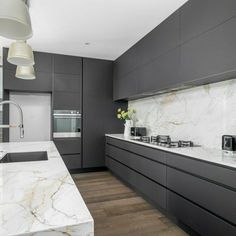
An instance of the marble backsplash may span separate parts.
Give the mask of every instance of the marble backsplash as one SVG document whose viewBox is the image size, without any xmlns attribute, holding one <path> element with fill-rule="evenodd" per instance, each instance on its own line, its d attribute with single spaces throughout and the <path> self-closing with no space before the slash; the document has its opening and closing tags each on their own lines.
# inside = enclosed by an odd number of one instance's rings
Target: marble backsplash
<svg viewBox="0 0 236 236">
<path fill-rule="evenodd" d="M 136 113 L 134 118 L 136 126 L 143 126 L 147 127 L 148 135 L 170 135 L 174 141 L 174 139 L 192 140 L 196 144 L 212 148 L 221 149 L 221 138 L 223 134 L 236 134 L 236 79 L 232 80 L 206 85 L 184 90 L 177 91 L 133 101 L 129 101 L 129 107 L 135 109 Z"/>
</svg>

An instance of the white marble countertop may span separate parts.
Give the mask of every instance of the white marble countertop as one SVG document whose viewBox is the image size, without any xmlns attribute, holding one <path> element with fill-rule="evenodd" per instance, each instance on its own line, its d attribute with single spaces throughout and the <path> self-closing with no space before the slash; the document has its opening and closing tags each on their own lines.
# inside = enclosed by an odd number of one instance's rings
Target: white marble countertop
<svg viewBox="0 0 236 236">
<path fill-rule="evenodd" d="M 47 151 L 48 157 L 47 161 L 24 162 L 12 163 L 0 163 L 0 236 L 20 235 L 29 236 L 58 236 L 62 235 L 79 236 L 94 236 L 94 224 L 93 219 L 68 171 L 53 142 L 25 142 L 23 143 L 4 143 L 0 144 L 0 149 L 8 153 L 13 152 L 24 152 Z M 1 155 L 0 160 L 4 156 Z"/>
<path fill-rule="evenodd" d="M 193 158 L 208 162 L 209 162 L 227 167 L 234 168 L 236 168 L 236 154 L 227 154 L 221 150 L 214 149 L 210 148 L 206 148 L 197 146 L 198 147 L 178 148 L 171 148 L 161 147 L 153 144 L 149 144 L 134 140 L 130 139 L 133 137 L 129 138 L 125 138 L 123 134 L 106 134 L 107 137 L 115 138 L 118 139 L 149 147 L 154 148 L 172 153 L 174 153 Z"/>
</svg>

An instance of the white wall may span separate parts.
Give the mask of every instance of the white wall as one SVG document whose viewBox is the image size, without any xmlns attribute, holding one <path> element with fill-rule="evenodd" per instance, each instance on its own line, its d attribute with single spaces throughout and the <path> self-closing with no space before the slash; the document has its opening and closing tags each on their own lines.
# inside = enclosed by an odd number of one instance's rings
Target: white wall
<svg viewBox="0 0 236 236">
<path fill-rule="evenodd" d="M 137 121 L 135 126 L 144 126 L 148 128 L 148 135 L 169 135 L 176 140 L 191 140 L 200 145 L 213 148 L 221 149 L 221 136 L 224 134 L 232 134 L 236 135 L 236 79 L 198 87 L 151 97 L 129 102 L 129 107 L 136 109 L 137 112 L 136 117 Z"/>
<path fill-rule="evenodd" d="M 16 93 L 15 92 L 10 94 L 10 100 L 15 102 L 20 105 L 23 111 L 24 119 L 24 126 L 25 134 L 24 139 L 20 139 L 20 133 L 19 128 L 10 128 L 10 142 L 38 141 L 49 141 L 51 137 L 51 94 L 38 94 Z M 19 114 L 17 109 L 14 105 L 10 105 L 10 124 L 19 124 Z"/>
</svg>

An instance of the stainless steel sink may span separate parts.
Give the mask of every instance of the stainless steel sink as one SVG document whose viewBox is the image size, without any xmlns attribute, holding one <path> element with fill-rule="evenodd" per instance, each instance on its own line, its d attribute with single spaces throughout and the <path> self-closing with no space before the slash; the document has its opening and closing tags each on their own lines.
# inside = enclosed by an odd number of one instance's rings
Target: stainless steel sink
<svg viewBox="0 0 236 236">
<path fill-rule="evenodd" d="M 41 161 L 48 160 L 47 152 L 45 151 L 43 152 L 34 152 L 16 153 L 7 153 L 0 161 L 0 163 L 4 163 L 21 162 L 26 162 L 37 161 Z"/>
</svg>

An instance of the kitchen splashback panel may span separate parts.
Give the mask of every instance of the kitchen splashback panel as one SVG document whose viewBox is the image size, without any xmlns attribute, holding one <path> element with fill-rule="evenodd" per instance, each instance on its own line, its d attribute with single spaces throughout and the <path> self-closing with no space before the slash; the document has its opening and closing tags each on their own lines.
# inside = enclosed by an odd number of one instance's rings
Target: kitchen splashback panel
<svg viewBox="0 0 236 236">
<path fill-rule="evenodd" d="M 159 134 L 166 135 L 170 135 L 174 139 L 192 140 L 195 143 L 207 147 L 221 149 L 221 136 L 224 134 L 236 134 L 236 79 L 218 83 L 201 86 L 193 88 L 151 97 L 132 101 L 129 102 L 129 107 L 136 109 L 135 122 L 136 126 L 145 126 L 148 130 L 148 135 L 155 135 Z"/>
</svg>

